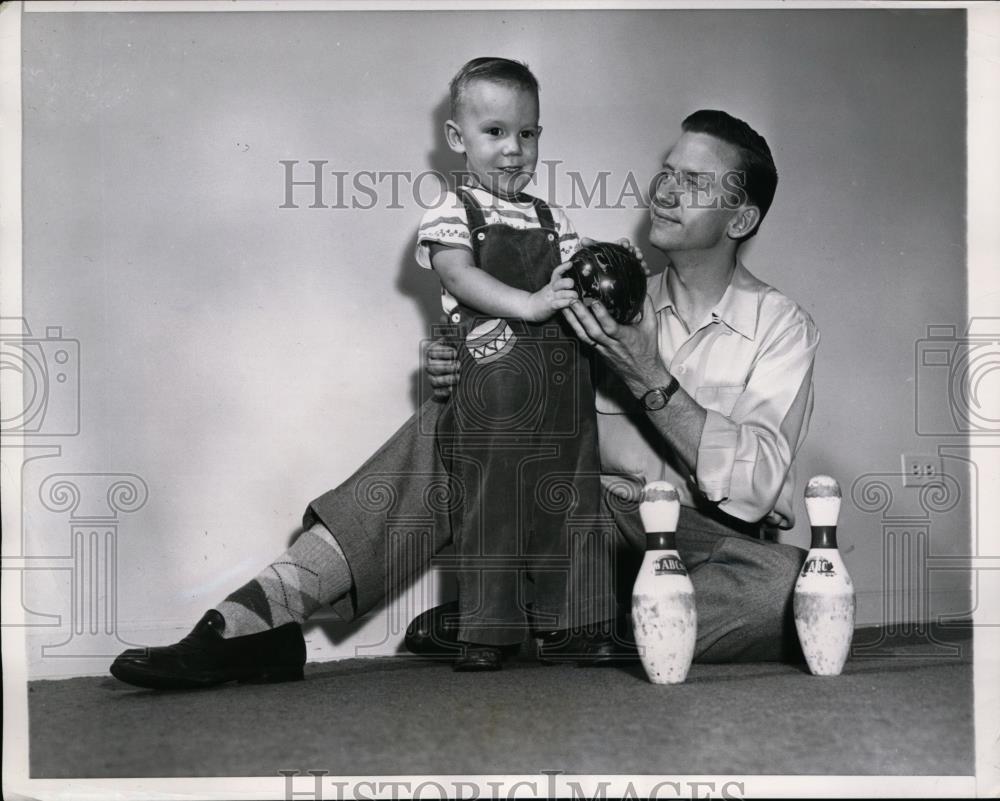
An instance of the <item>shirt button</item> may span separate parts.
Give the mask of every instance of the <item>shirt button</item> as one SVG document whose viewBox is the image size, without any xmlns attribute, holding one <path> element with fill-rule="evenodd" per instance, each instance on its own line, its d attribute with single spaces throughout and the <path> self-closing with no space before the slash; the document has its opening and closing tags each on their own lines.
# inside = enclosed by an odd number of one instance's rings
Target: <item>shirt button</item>
<svg viewBox="0 0 1000 801">
<path fill-rule="evenodd" d="M 680 365 L 678 368 L 678 372 L 682 374 L 686 373 L 687 369 L 685 365 Z"/>
<path fill-rule="evenodd" d="M 485 240 L 485 233 L 481 232 L 477 234 L 477 238 L 480 242 L 481 241 Z"/>
</svg>

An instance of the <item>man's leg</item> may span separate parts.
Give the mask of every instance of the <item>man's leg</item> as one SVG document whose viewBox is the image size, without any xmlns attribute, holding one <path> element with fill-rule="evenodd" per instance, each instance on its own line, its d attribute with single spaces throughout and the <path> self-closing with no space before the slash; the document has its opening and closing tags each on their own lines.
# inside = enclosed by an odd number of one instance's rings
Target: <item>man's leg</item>
<svg viewBox="0 0 1000 801">
<path fill-rule="evenodd" d="M 429 399 L 392 437 L 347 480 L 310 503 L 303 518 L 303 524 L 307 529 L 318 523 L 330 531 L 340 548 L 350 573 L 350 589 L 333 606 L 343 619 L 352 619 L 365 614 L 428 567 L 431 558 L 452 542 L 449 516 L 456 497 L 453 485 L 441 461 L 434 434 L 445 403 Z"/>
<path fill-rule="evenodd" d="M 290 548 L 256 577 L 230 594 L 214 608 L 225 618 L 224 638 L 240 637 L 264 631 L 291 622 L 302 624 L 317 609 L 344 596 L 351 588 L 351 572 L 341 547 L 329 529 L 319 521 L 299 535 Z"/>
<path fill-rule="evenodd" d="M 125 651 L 112 664 L 112 673 L 122 680 L 145 687 L 178 688 L 205 686 L 233 680 L 300 678 L 305 653 L 300 624 L 317 607 L 332 602 L 346 619 L 368 612 L 389 593 L 426 568 L 433 556 L 451 540 L 447 516 L 452 497 L 448 480 L 439 462 L 433 434 L 441 404 L 429 400 L 347 481 L 309 504 L 304 517 L 304 532 L 281 558 L 206 614 L 191 633 L 176 645 Z"/>
<path fill-rule="evenodd" d="M 803 549 L 752 538 L 743 532 L 749 527 L 734 521 L 730 526 L 682 506 L 677 532 L 678 550 L 687 567 L 695 590 L 698 623 L 695 662 L 800 661 L 801 655 L 792 614 L 792 595 L 796 578 L 806 555 Z M 603 510 L 614 519 L 615 541 L 600 560 L 613 566 L 619 605 L 629 609 L 631 592 L 645 548 L 645 534 L 638 512 L 638 493 L 631 487 L 632 501 L 602 490 Z M 410 628 L 434 628 L 434 616 L 442 614 L 444 606 L 420 615 Z M 426 638 L 412 637 L 408 631 L 407 644 L 414 652 L 435 653 Z M 630 653 L 624 642 L 608 655 L 607 663 L 619 662 Z M 600 540 L 602 549 L 608 540 Z"/>
<path fill-rule="evenodd" d="M 717 535 L 707 532 L 716 539 L 707 559 L 691 568 L 691 577 L 695 588 L 699 630 L 695 659 L 702 662 L 799 661 L 801 656 L 792 610 L 793 588 L 806 553 L 795 547 L 742 536 Z M 696 541 L 700 548 L 706 533 L 699 527 L 691 527 L 679 540 L 682 558 L 685 551 L 681 543 Z"/>
<path fill-rule="evenodd" d="M 678 551 L 689 572 L 695 591 L 698 622 L 695 662 L 771 661 L 795 661 L 801 657 L 792 614 L 792 595 L 796 578 L 806 553 L 797 547 L 752 538 L 736 529 L 687 507 L 682 507 L 677 532 Z M 618 560 L 624 565 L 631 563 L 633 581 L 638 557 L 644 549 L 645 537 L 636 505 L 615 499 L 610 502 L 624 544 L 632 550 L 632 557 Z M 620 574 L 619 592 L 631 590 L 631 581 Z"/>
</svg>

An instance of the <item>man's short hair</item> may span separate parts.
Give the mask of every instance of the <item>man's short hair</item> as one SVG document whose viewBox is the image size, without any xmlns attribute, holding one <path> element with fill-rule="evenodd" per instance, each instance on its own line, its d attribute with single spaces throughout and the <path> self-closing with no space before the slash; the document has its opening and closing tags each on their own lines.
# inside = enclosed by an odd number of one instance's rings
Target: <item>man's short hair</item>
<svg viewBox="0 0 1000 801">
<path fill-rule="evenodd" d="M 480 57 L 467 62 L 450 82 L 450 112 L 452 119 L 457 117 L 465 90 L 472 82 L 480 80 L 509 85 L 533 93 L 537 102 L 539 85 L 537 80 L 525 63 L 498 57 Z"/>
<path fill-rule="evenodd" d="M 725 112 L 716 110 L 699 110 L 688 116 L 682 123 L 682 131 L 707 134 L 731 145 L 738 151 L 740 162 L 738 168 L 743 174 L 743 186 L 749 203 L 760 208 L 760 219 L 756 228 L 743 239 L 753 237 L 758 229 L 772 203 L 778 181 L 778 175 L 770 149 L 765 139 L 744 121 L 736 118 Z"/>
</svg>

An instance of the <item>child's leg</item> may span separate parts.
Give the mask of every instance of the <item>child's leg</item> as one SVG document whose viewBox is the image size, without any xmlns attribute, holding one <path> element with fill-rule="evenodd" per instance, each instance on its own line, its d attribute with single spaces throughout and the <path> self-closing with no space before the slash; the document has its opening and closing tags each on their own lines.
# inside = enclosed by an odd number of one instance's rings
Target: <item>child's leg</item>
<svg viewBox="0 0 1000 801">
<path fill-rule="evenodd" d="M 539 450 L 548 456 L 534 464 L 530 481 L 534 488 L 533 521 L 530 544 L 535 580 L 536 627 L 541 631 L 578 630 L 612 620 L 618 611 L 613 585 L 614 521 L 603 513 L 594 395 L 589 361 L 576 341 L 561 338 L 559 347 L 570 346 L 573 360 L 544 359 L 548 384 L 545 396 L 544 447 Z"/>
<path fill-rule="evenodd" d="M 462 379 L 442 419 L 438 442 L 444 461 L 460 489 L 461 501 L 454 510 L 452 530 L 455 544 L 460 616 L 459 639 L 465 642 L 496 646 L 519 643 L 526 638 L 528 629 L 522 587 L 526 535 L 523 497 L 523 479 L 527 466 L 535 457 L 537 443 L 531 433 L 532 424 L 526 405 L 532 396 L 532 371 L 525 368 L 524 357 L 515 352 L 483 365 L 463 353 Z"/>
</svg>

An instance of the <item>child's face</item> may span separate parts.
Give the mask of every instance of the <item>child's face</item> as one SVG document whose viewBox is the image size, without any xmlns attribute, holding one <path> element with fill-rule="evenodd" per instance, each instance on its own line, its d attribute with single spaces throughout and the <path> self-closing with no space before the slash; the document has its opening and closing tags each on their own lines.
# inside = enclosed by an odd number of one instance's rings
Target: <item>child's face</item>
<svg viewBox="0 0 1000 801">
<path fill-rule="evenodd" d="M 465 154 L 467 167 L 487 189 L 502 195 L 513 195 L 523 190 L 534 172 L 538 156 L 538 139 L 541 129 L 538 123 L 539 110 L 537 98 L 532 92 L 505 84 L 479 80 L 471 83 L 464 90 L 456 119 L 446 122 L 446 133 L 449 145 L 453 151 Z"/>
</svg>

